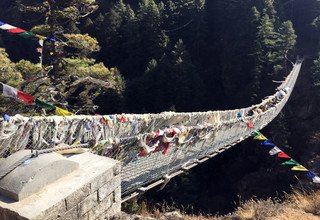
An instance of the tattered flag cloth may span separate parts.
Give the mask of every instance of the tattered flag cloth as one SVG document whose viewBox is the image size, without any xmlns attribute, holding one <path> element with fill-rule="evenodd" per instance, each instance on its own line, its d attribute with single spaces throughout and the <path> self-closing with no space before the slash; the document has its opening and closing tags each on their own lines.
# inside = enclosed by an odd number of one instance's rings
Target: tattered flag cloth
<svg viewBox="0 0 320 220">
<path fill-rule="evenodd" d="M 261 134 L 257 134 L 254 138 L 256 140 L 267 140 L 267 139 L 264 135 L 260 133 Z"/>
<path fill-rule="evenodd" d="M 291 170 L 296 171 L 304 171 L 302 172 L 306 171 L 310 171 L 308 169 L 301 165 L 297 165 L 299 166 L 295 166 L 291 168 Z"/>
<path fill-rule="evenodd" d="M 3 120 L 7 122 L 10 121 L 10 117 L 11 118 L 7 113 L 3 113 L 2 117 L 3 115 Z"/>
<path fill-rule="evenodd" d="M 298 165 L 296 166 L 301 165 L 299 163 L 292 159 L 291 160 L 281 163 L 281 165 Z"/>
<path fill-rule="evenodd" d="M 274 145 L 270 140 L 266 140 L 262 142 L 261 145 L 271 147 L 275 147 L 275 143 Z"/>
<path fill-rule="evenodd" d="M 68 111 L 58 107 L 54 107 L 56 108 L 55 111 L 56 115 L 63 116 L 73 116 L 74 114 Z"/>
<path fill-rule="evenodd" d="M 281 152 L 283 151 L 277 147 L 275 147 L 269 151 L 269 154 L 272 156 L 276 155 Z"/>
<path fill-rule="evenodd" d="M 28 94 L 18 90 L 17 89 L 5 84 L 1 83 L 0 84 L 1 84 L 0 88 L 0 92 L 2 90 L 3 95 L 8 97 L 17 98 L 18 98 L 27 103 L 31 105 L 32 105 L 33 102 L 35 98 L 34 97 L 34 96 Z"/>
<path fill-rule="evenodd" d="M 254 127 L 254 126 L 251 122 L 247 122 L 247 127 L 251 128 L 252 130 Z"/>
</svg>

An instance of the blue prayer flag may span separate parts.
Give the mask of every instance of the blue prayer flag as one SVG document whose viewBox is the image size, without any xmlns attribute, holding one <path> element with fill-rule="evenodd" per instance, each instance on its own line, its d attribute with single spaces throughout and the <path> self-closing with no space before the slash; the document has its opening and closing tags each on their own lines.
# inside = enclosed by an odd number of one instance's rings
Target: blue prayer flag
<svg viewBox="0 0 320 220">
<path fill-rule="evenodd" d="M 311 178 L 311 179 L 315 177 L 316 176 L 313 172 L 309 171 L 307 174 L 307 177 Z"/>
<path fill-rule="evenodd" d="M 260 144 L 266 146 L 270 147 L 274 147 L 277 145 L 273 144 L 270 140 L 266 140 L 264 141 Z"/>
<path fill-rule="evenodd" d="M 3 24 L 7 24 L 5 23 L 0 21 L 0 26 L 5 25 Z"/>
</svg>

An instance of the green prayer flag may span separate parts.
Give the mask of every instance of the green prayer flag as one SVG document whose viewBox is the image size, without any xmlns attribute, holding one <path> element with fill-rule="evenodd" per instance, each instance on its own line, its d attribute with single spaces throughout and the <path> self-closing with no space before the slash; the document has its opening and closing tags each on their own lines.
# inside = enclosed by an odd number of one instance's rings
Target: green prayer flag
<svg viewBox="0 0 320 220">
<path fill-rule="evenodd" d="M 55 108 L 56 107 L 43 101 L 37 98 L 35 100 L 35 103 L 38 107 L 43 108 L 47 110 L 50 110 Z"/>
<path fill-rule="evenodd" d="M 283 163 L 280 164 L 282 165 L 301 165 L 299 163 L 292 159 L 291 160 L 283 162 Z"/>
<path fill-rule="evenodd" d="M 19 33 L 19 36 L 26 38 L 31 38 L 35 37 L 35 34 L 32 32 L 22 32 L 24 33 Z"/>
</svg>

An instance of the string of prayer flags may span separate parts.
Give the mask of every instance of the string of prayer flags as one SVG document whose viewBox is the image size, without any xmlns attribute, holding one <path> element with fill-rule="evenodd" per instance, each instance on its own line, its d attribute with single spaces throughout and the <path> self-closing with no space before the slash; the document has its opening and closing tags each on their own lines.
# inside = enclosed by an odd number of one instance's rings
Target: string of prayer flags
<svg viewBox="0 0 320 220">
<path fill-rule="evenodd" d="M 296 171 L 304 171 L 302 172 L 306 171 L 310 171 L 308 169 L 301 165 L 299 165 L 292 167 L 291 170 Z"/>
<path fill-rule="evenodd" d="M 58 107 L 55 107 L 55 114 L 61 116 L 73 116 L 74 114 L 68 111 Z"/>
<path fill-rule="evenodd" d="M 259 140 L 262 141 L 261 144 L 263 146 L 272 147 L 272 149 L 268 151 L 271 156 L 277 155 L 277 157 L 284 159 L 291 159 L 280 164 L 283 165 L 289 165 L 294 166 L 290 169 L 293 171 L 308 172 L 307 176 L 312 179 L 313 183 L 319 183 L 320 185 L 320 177 L 311 172 L 305 167 L 300 164 L 296 161 L 291 158 L 290 156 L 285 153 L 273 143 L 269 140 L 262 134 L 258 131 L 254 131 L 253 135 L 252 135 L 255 140 Z M 254 125 L 250 122 L 249 122 L 244 119 L 242 121 L 246 123 L 248 128 L 254 128 Z M 242 116 L 239 111 L 237 114 L 237 119 L 242 118 Z"/>
<path fill-rule="evenodd" d="M 43 109 L 50 110 L 55 109 L 55 111 L 56 115 L 65 116 L 70 116 L 74 115 L 74 114 L 68 111 L 50 104 L 43 101 L 33 96 L 23 92 L 15 88 L 0 82 L 0 93 L 1 93 L 5 96 L 13 98 L 18 98 L 23 101 L 29 104 L 30 105 L 34 104 Z"/>
<path fill-rule="evenodd" d="M 33 38 L 35 37 L 39 39 L 47 39 L 46 37 L 36 34 L 32 33 L 34 32 L 27 31 L 23 29 L 5 23 L 0 21 L 0 29 L 1 29 L 8 32 L 8 33 L 17 34 L 22 37 L 25 38 Z"/>
<path fill-rule="evenodd" d="M 277 147 L 275 147 L 273 148 L 269 151 L 270 156 L 271 155 L 272 156 L 276 155 L 281 152 L 283 151 Z"/>
<path fill-rule="evenodd" d="M 262 142 L 261 145 L 269 147 L 275 147 L 275 143 L 274 145 L 270 140 L 266 140 Z"/>
</svg>

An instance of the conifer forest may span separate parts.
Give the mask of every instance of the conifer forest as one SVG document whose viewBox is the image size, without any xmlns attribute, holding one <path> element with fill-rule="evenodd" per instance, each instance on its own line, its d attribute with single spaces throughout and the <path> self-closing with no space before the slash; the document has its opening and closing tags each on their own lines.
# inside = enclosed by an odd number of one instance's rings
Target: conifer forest
<svg viewBox="0 0 320 220">
<path fill-rule="evenodd" d="M 263 131 L 296 158 L 314 170 L 320 173 L 320 11 L 320 1 L 316 0 L 42 0 L 0 0 L 0 21 L 29 31 L 36 36 L 45 36 L 51 39 L 40 42 L 26 34 L 20 35 L 0 30 L 0 82 L 4 83 L 64 108 L 76 114 L 157 113 L 166 111 L 189 112 L 242 108 L 258 103 L 266 96 L 271 95 L 279 84 L 290 71 L 297 57 L 304 57 L 304 63 L 294 91 L 284 111 Z M 294 174 L 280 166 L 278 161 L 270 159 L 264 150 L 251 140 L 247 140 L 181 176 L 174 179 L 162 190 L 155 189 L 134 201 L 135 205 L 127 204 L 127 208 L 133 210 L 142 200 L 155 205 L 164 201 L 186 208 L 187 212 L 219 213 L 223 214 L 232 211 L 240 201 L 255 198 L 281 197 L 297 186 L 309 190 L 319 189 L 301 174 Z M 51 115 L 55 112 L 15 102 L 0 95 L 0 113 L 29 115 Z"/>
</svg>

